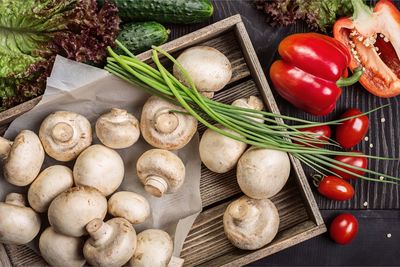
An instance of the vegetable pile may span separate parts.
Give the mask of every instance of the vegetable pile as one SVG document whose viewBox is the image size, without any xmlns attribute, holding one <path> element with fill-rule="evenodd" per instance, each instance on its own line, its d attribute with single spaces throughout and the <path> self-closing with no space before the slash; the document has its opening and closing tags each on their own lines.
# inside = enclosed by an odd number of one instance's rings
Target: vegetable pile
<svg viewBox="0 0 400 267">
<path fill-rule="evenodd" d="M 39 95 L 44 91 L 46 79 L 50 73 L 56 54 L 82 62 L 99 63 L 103 60 L 106 54 L 105 48 L 113 43 L 118 33 L 119 27 L 119 20 L 116 7 L 106 2 L 102 8 L 98 8 L 95 0 L 44 0 L 38 1 L 34 0 L 18 1 L 5 0 L 0 2 L 0 11 L 1 15 L 0 24 L 0 85 L 1 109 L 5 109 Z"/>
<path fill-rule="evenodd" d="M 0 153 L 4 160 L 4 174 L 9 183 L 18 187 L 29 186 L 27 194 L 15 193 L 8 194 L 4 202 L 0 202 L 0 242 L 7 244 L 27 244 L 40 234 L 39 247 L 42 256 L 51 266 L 83 266 L 87 263 L 93 266 L 167 266 L 172 257 L 173 241 L 169 234 L 160 229 L 147 229 L 136 235 L 135 226 L 150 220 L 152 207 L 145 196 L 127 191 L 116 192 L 124 179 L 125 165 L 121 156 L 114 148 L 123 149 L 136 145 L 141 131 L 150 125 L 143 116 L 140 125 L 135 116 L 120 108 L 114 108 L 97 118 L 95 125 L 95 132 L 102 144 L 93 144 L 93 131 L 88 119 L 77 113 L 66 111 L 57 111 L 49 115 L 42 121 L 38 135 L 32 131 L 24 130 L 19 133 L 13 142 L 0 137 Z M 180 190 L 185 180 L 186 168 L 180 157 L 164 148 L 167 134 L 152 139 L 160 139 L 157 148 L 145 151 L 136 162 L 137 177 L 148 194 L 157 197 L 162 197 Z M 142 114 L 149 113 L 148 109 L 162 110 L 163 105 L 172 106 L 169 102 L 160 99 L 156 104 L 151 96 L 143 108 Z M 46 154 L 61 163 L 41 170 Z M 42 221 L 38 213 L 45 213 L 50 226 L 40 233 Z M 197 121 L 191 130 L 192 134 L 181 140 L 182 147 L 191 139 L 197 128 Z M 195 120 L 190 116 L 181 114 L 180 120 Z M 72 169 L 60 164 L 75 161 Z M 105 221 L 107 213 L 112 217 Z M 171 107 L 178 110 L 179 106 Z"/>
</svg>

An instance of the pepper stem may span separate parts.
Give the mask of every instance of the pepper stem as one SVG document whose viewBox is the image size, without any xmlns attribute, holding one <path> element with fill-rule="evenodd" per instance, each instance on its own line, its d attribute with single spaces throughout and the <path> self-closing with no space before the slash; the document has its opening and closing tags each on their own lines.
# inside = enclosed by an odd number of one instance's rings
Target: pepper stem
<svg viewBox="0 0 400 267">
<path fill-rule="evenodd" d="M 372 13 L 372 8 L 371 8 L 365 4 L 363 0 L 351 0 L 351 1 L 353 8 L 353 14 L 352 18 L 353 20 L 359 18 L 363 16 L 370 16 Z"/>
<path fill-rule="evenodd" d="M 340 78 L 336 83 L 337 86 L 340 87 L 349 86 L 355 84 L 360 78 L 363 73 L 362 68 L 357 68 L 355 69 L 354 70 L 353 75 L 347 78 Z"/>
</svg>

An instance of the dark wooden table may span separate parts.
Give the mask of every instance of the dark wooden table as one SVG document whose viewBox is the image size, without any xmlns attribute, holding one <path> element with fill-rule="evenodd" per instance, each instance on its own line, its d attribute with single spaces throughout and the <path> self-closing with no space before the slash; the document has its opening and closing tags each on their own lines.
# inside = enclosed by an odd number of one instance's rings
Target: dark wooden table
<svg viewBox="0 0 400 267">
<path fill-rule="evenodd" d="M 352 182 L 356 192 L 355 196 L 352 200 L 343 202 L 332 201 L 322 197 L 316 192 L 314 193 L 327 225 L 336 214 L 343 212 L 350 212 L 359 219 L 360 227 L 359 233 L 356 239 L 352 244 L 345 246 L 335 245 L 326 234 L 254 263 L 254 266 L 267 265 L 292 266 L 325 265 L 400 266 L 400 260 L 398 256 L 400 252 L 400 190 L 398 186 L 357 180 Z M 277 95 L 276 99 L 283 114 L 314 120 L 329 120 L 337 117 L 348 108 L 356 107 L 364 111 L 389 103 L 391 106 L 370 115 L 370 129 L 367 135 L 370 140 L 364 141 L 355 148 L 365 153 L 400 158 L 400 152 L 400 114 L 399 97 L 388 99 L 379 98 L 370 94 L 358 84 L 354 86 L 345 88 L 334 112 L 323 118 L 309 115 L 296 109 Z M 208 24 L 236 14 L 241 14 L 260 61 L 268 78 L 268 72 L 270 64 L 277 58 L 277 46 L 284 37 L 292 33 L 310 31 L 305 25 L 300 23 L 292 26 L 286 27 L 273 28 L 267 25 L 264 14 L 257 10 L 251 1 L 231 0 L 214 0 L 215 13 L 209 22 L 187 26 L 167 25 L 171 30 L 171 40 L 200 28 Z M 399 177 L 399 161 L 387 161 L 369 160 L 369 168 Z M 313 174 L 308 169 L 308 174 Z M 400 8 L 400 4 L 398 0 L 397 4 Z M 381 122 L 382 117 L 385 121 Z"/>
</svg>

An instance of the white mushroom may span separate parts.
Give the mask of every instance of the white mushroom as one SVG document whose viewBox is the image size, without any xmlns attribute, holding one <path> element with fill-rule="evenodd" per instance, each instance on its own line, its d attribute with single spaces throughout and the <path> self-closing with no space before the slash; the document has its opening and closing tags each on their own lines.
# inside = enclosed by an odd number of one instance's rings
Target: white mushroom
<svg viewBox="0 0 400 267">
<path fill-rule="evenodd" d="M 224 173 L 229 171 L 233 169 L 236 165 L 240 157 L 245 151 L 248 145 L 244 143 L 225 136 L 210 129 L 207 129 L 203 134 L 200 141 L 199 146 L 199 151 L 201 160 L 206 167 L 210 170 L 217 173 Z M 226 128 L 220 125 L 215 126 L 234 135 L 240 137 L 240 135 L 232 130 Z"/>
<path fill-rule="evenodd" d="M 272 241 L 278 232 L 280 219 L 278 212 L 274 204 L 268 199 L 263 199 L 257 200 L 244 196 L 232 202 L 227 208 L 223 216 L 224 230 L 227 237 L 233 245 L 241 249 L 248 250 L 253 250 L 258 249 L 266 245 Z"/>
<path fill-rule="evenodd" d="M 142 154 L 138 160 L 136 167 L 138 176 L 146 191 L 154 196 L 159 197 L 163 196 L 163 194 L 176 192 L 183 184 L 185 177 L 185 167 L 181 159 L 170 151 L 159 149 L 151 149 Z"/>
<path fill-rule="evenodd" d="M 28 243 L 34 239 L 39 232 L 41 223 L 39 216 L 33 209 L 26 207 L 26 203 L 25 199 L 23 195 L 18 193 L 11 193 L 6 196 L 5 202 L 0 202 L 0 243 L 8 244 L 12 244 L 19 245 Z"/>
<path fill-rule="evenodd" d="M 69 188 L 72 187 L 74 182 L 73 179 L 72 170 L 67 167 L 59 165 L 55 165 L 47 168 L 41 172 L 35 180 L 30 186 L 28 192 L 28 201 L 30 205 L 35 211 L 40 212 L 46 212 L 52 200 L 58 195 Z"/>
<path fill-rule="evenodd" d="M 48 227 L 41 235 L 39 241 L 39 247 L 41 255 L 46 261 L 49 265 L 59 267 L 80 267 L 84 266 L 86 261 L 84 257 L 82 252 L 84 243 L 81 238 L 68 236 L 55 232 L 52 227 Z"/>
<path fill-rule="evenodd" d="M 104 219 L 107 212 L 107 199 L 96 189 L 91 187 L 77 186 L 69 189 L 59 195 L 52 201 L 48 210 L 48 219 L 51 226 L 58 232 L 68 236 L 79 237 L 86 234 L 85 225 L 95 218 Z"/>
<path fill-rule="evenodd" d="M 115 149 L 121 149 L 129 147 L 136 143 L 140 135 L 139 124 L 138 120 L 133 115 L 129 113 L 125 110 L 116 108 L 112 108 L 110 112 L 104 114 L 97 119 L 95 127 L 97 136 L 102 143 L 106 146 Z"/>
<path fill-rule="evenodd" d="M 158 148 L 170 150 L 176 150 L 185 146 L 191 139 L 196 132 L 197 128 L 197 120 L 192 116 L 180 113 L 174 112 L 175 111 L 185 112 L 186 110 L 158 97 L 153 96 L 148 99 L 143 107 L 140 124 L 140 129 L 145 140 L 151 145 Z"/>
<path fill-rule="evenodd" d="M 220 90 L 228 84 L 232 76 L 232 68 L 229 59 L 222 53 L 215 48 L 204 46 L 196 46 L 186 50 L 178 56 L 177 60 L 192 80 L 198 91 L 203 92 L 212 97 L 213 93 Z M 173 68 L 173 73 L 176 78 L 184 84 L 189 87 L 190 85 L 185 76 L 180 70 L 176 64 Z"/>
<path fill-rule="evenodd" d="M 121 184 L 124 176 L 124 164 L 120 155 L 115 151 L 102 145 L 97 144 L 89 147 L 80 154 L 77 159 L 74 166 L 73 171 L 74 180 L 76 185 L 93 187 L 99 190 L 103 195 L 107 196 L 113 193 Z"/>
<path fill-rule="evenodd" d="M 132 224 L 139 224 L 144 222 L 150 215 L 150 206 L 148 201 L 142 196 L 138 194 L 131 192 L 125 191 L 121 191 L 112 195 L 108 201 L 108 213 L 115 217 L 121 217 L 126 219 Z"/>
<path fill-rule="evenodd" d="M 10 183 L 17 186 L 25 186 L 31 183 L 36 178 L 39 173 L 44 160 L 45 154 L 41 143 L 38 137 L 34 132 L 27 130 L 22 130 L 16 137 L 13 142 L 1 137 L 0 138 L 0 156 L 5 159 L 4 162 L 4 166 L 3 170 L 5 179 Z"/>
<path fill-rule="evenodd" d="M 259 97 L 253 96 L 251 96 L 247 98 L 241 98 L 236 100 L 231 104 L 234 106 L 240 107 L 243 108 L 252 109 L 260 111 L 264 109 L 264 105 L 262 101 Z M 260 118 L 248 117 L 255 121 L 260 123 L 264 122 L 263 118 Z M 259 116 L 262 117 L 262 115 Z"/>
<path fill-rule="evenodd" d="M 86 229 L 90 236 L 84 245 L 83 252 L 86 259 L 92 266 L 117 267 L 121 266 L 128 262 L 129 260 L 134 254 L 137 245 L 136 232 L 130 223 L 125 218 L 114 218 L 104 222 L 99 219 L 95 219 L 88 223 Z"/>
<path fill-rule="evenodd" d="M 156 229 L 148 229 L 138 234 L 137 239 L 137 247 L 134 255 L 129 262 L 128 266 L 141 267 L 166 267 L 171 259 L 173 250 L 173 243 L 171 238 L 168 233 L 164 231 Z"/>
<path fill-rule="evenodd" d="M 202 135 L 199 146 L 199 151 L 201 160 L 206 167 L 210 170 L 217 173 L 224 173 L 233 169 L 236 165 L 239 159 L 248 146 L 244 143 L 218 133 L 208 128 Z M 251 96 L 248 98 L 242 98 L 233 102 L 232 105 L 251 109 L 260 110 L 264 109 L 262 100 L 255 96 Z M 234 131 L 226 128 L 220 125 L 215 126 L 240 138 L 240 135 Z M 260 120 L 256 118 L 255 120 Z"/>
<path fill-rule="evenodd" d="M 63 161 L 64 162 L 73 160 L 87 147 L 92 143 L 92 132 L 90 122 L 83 116 L 74 112 L 62 111 L 58 111 L 51 114 L 45 118 L 40 127 L 39 134 L 40 139 L 47 154 L 51 157 L 59 161 Z"/>
<path fill-rule="evenodd" d="M 289 158 L 287 153 L 275 150 L 267 149 L 261 149 L 253 147 L 245 152 L 239 160 L 237 168 L 237 181 L 243 193 L 252 198 L 259 199 L 270 198 L 279 192 L 283 188 L 287 181 L 289 176 L 291 167 Z"/>
</svg>

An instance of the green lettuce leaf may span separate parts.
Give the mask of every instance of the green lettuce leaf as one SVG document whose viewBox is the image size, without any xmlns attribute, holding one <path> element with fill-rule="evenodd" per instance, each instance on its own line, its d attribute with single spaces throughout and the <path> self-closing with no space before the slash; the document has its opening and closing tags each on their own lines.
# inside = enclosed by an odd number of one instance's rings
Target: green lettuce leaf
<svg viewBox="0 0 400 267">
<path fill-rule="evenodd" d="M 107 2 L 99 9 L 95 0 L 0 0 L 0 87 L 1 109 L 7 108 L 43 93 L 45 82 L 51 70 L 56 54 L 82 62 L 101 63 L 106 56 L 106 47 L 112 45 L 119 31 L 119 25 L 120 21 L 117 15 L 117 9 L 114 5 Z"/>
</svg>

